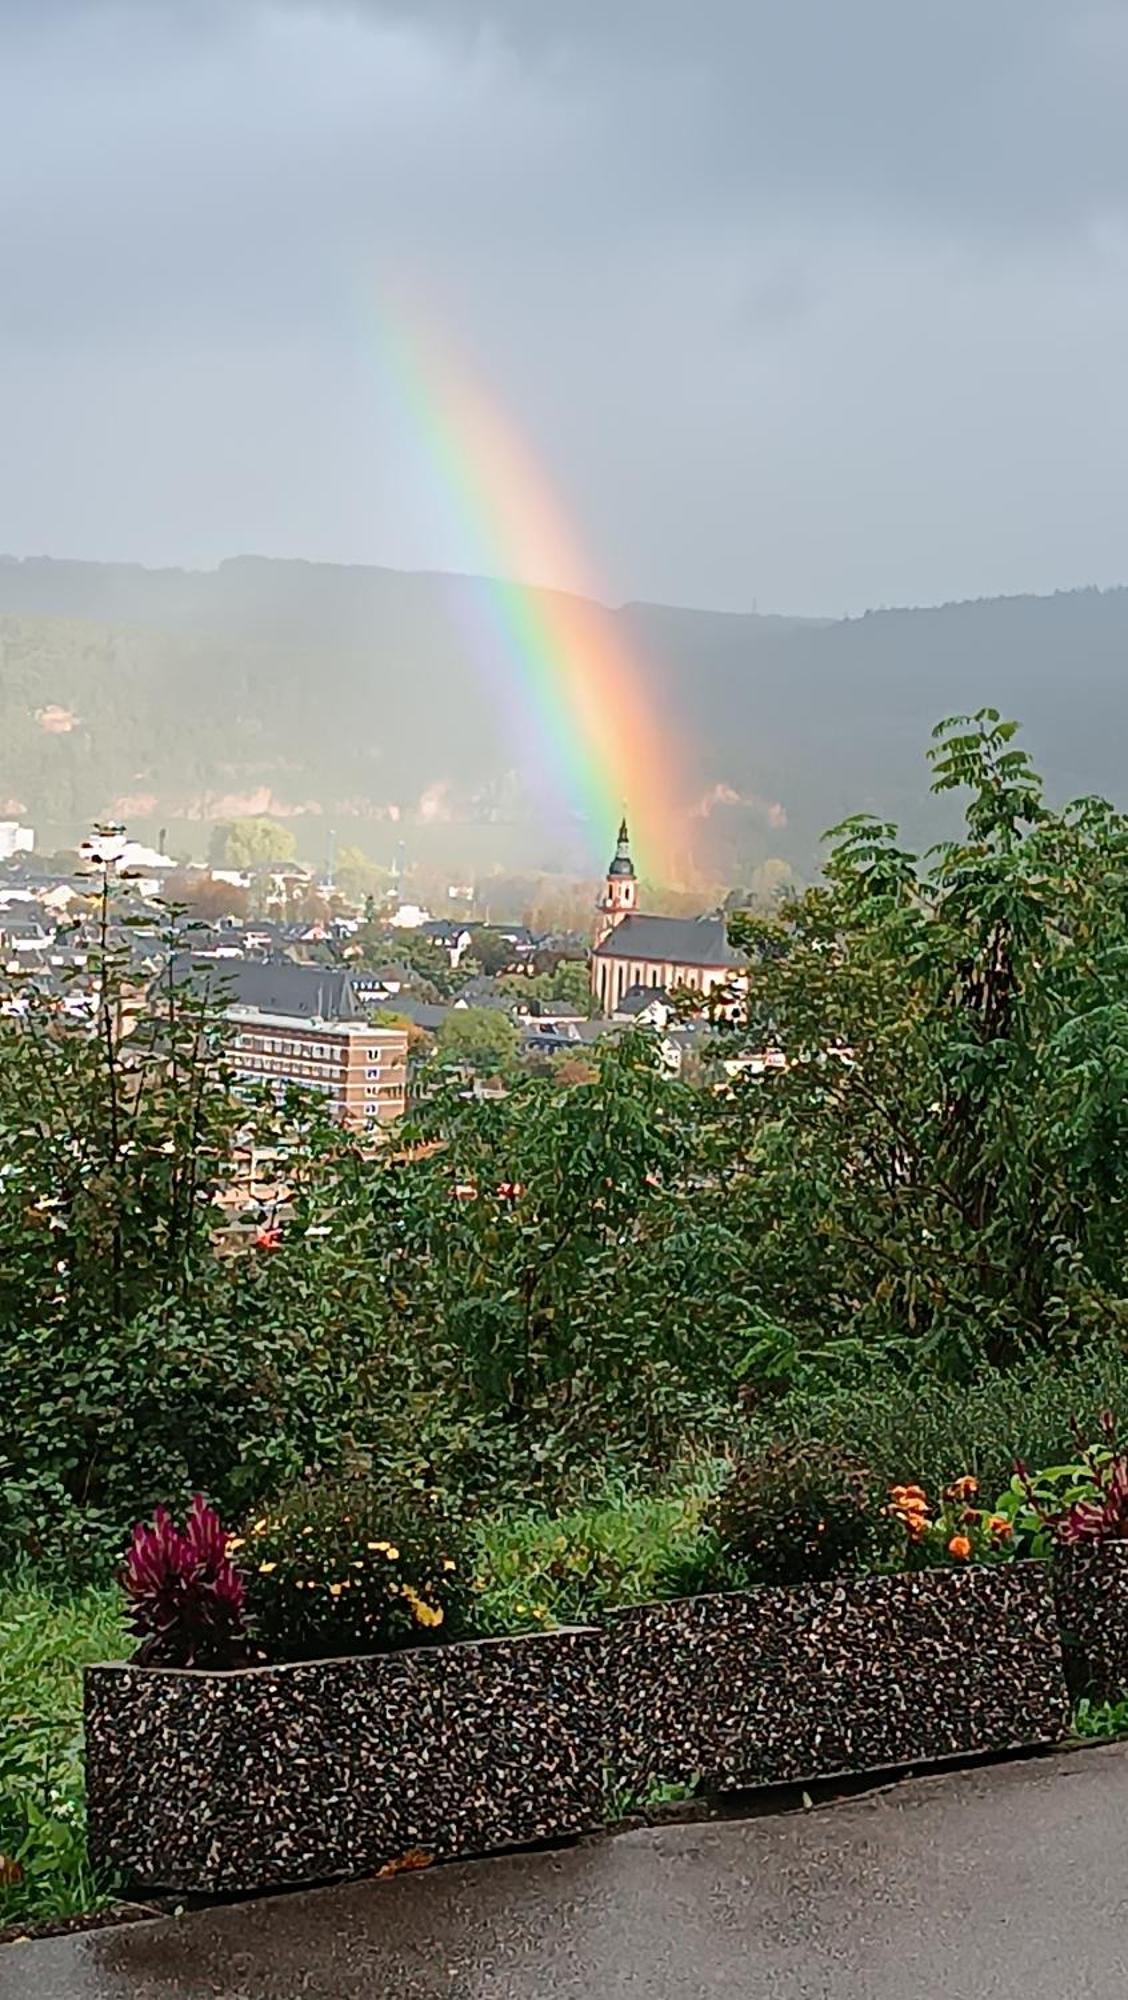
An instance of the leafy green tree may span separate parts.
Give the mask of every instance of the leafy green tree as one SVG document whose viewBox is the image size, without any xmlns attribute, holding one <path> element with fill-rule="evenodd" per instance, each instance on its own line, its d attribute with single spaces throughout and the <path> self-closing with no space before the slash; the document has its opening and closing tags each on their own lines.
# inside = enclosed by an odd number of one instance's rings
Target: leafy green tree
<svg viewBox="0 0 1128 2000">
<path fill-rule="evenodd" d="M 345 845 L 340 849 L 335 866 L 335 880 L 343 895 L 355 903 L 371 903 L 391 881 L 389 872 L 372 861 L 359 847 Z"/>
<path fill-rule="evenodd" d="M 836 1341 L 964 1371 L 984 1357 L 1000 1362 L 1047 1343 L 1071 1343 L 1095 1328 L 1128 1328 L 1124 1249 L 1128 1194 L 1128 820 L 1102 800 L 1086 798 L 1054 811 L 1010 724 L 990 709 L 940 725 L 931 757 L 935 791 L 967 794 L 963 832 L 921 859 L 899 846 L 895 828 L 861 815 L 838 828 L 822 882 L 772 917 L 734 916 L 729 930 L 750 956 L 749 1016 L 782 1065 L 751 1075 L 718 1103 L 718 1141 L 748 1247 L 748 1276 L 761 1327 L 750 1365 L 770 1375 L 773 1355 Z"/>
<path fill-rule="evenodd" d="M 495 1451 L 521 1454 L 528 1479 L 545 1480 L 614 1446 L 632 1455 L 667 1447 L 679 1426 L 728 1401 L 734 1355 L 732 1283 L 742 1264 L 712 1190 L 701 1192 L 699 1122 L 693 1096 L 663 1075 L 651 1037 L 628 1033 L 600 1050 L 588 1078 L 561 1089 L 553 1079 L 525 1078 L 505 1098 L 474 1102 L 455 1084 L 426 1096 L 406 1134 L 409 1158 L 371 1183 L 371 1253 L 386 1260 L 392 1320 L 388 1347 L 422 1356 L 431 1378 L 455 1383 L 470 1415 L 497 1425 Z"/>
<path fill-rule="evenodd" d="M 175 935 L 166 938 L 166 971 L 146 1005 L 131 969 L 127 912 L 107 876 L 101 888 L 90 1019 L 64 1011 L 54 993 L 22 988 L 22 1013 L 0 1018 L 0 1562 L 25 1550 L 49 1560 L 81 1563 L 84 1550 L 117 1545 L 127 1524 L 162 1499 L 182 1499 L 196 1484 L 233 1509 L 338 1452 L 352 1410 L 357 1356 L 346 1327 L 341 1344 L 327 1337 L 317 1240 L 275 1253 L 228 1243 L 230 1192 L 256 1143 L 291 1187 L 298 1228 L 341 1133 L 324 1126 L 317 1105 L 253 1100 L 238 1086 L 227 1057 L 228 1026 L 210 998 L 171 978 Z"/>
<path fill-rule="evenodd" d="M 296 857 L 296 839 L 291 829 L 268 817 L 258 816 L 219 822 L 213 829 L 208 856 L 213 866 L 242 870 L 272 863 L 287 863 Z"/>
<path fill-rule="evenodd" d="M 440 1025 L 437 1038 L 437 1053 L 443 1061 L 463 1066 L 479 1077 L 509 1076 L 515 1067 L 519 1043 L 517 1030 L 506 1014 L 483 1008 L 459 1008 L 450 1010 Z"/>
<path fill-rule="evenodd" d="M 590 970 L 586 962 L 577 960 L 560 960 L 551 969 L 528 976 L 515 975 L 504 980 L 505 989 L 519 999 L 526 1001 L 534 1011 L 543 1011 L 557 1005 L 573 1010 L 583 1018 L 590 1016 L 592 1005 Z"/>
<path fill-rule="evenodd" d="M 512 964 L 514 956 L 513 947 L 505 938 L 495 933 L 479 928 L 472 932 L 471 942 L 463 962 L 463 972 L 477 970 L 489 977 L 496 977 Z"/>
</svg>

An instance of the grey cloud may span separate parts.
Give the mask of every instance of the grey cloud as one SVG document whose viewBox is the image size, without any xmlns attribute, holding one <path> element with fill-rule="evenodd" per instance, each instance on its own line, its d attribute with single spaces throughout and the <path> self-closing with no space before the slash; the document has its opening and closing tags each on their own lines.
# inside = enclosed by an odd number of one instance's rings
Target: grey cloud
<svg viewBox="0 0 1128 2000">
<path fill-rule="evenodd" d="M 593 547 L 609 593 L 829 611 L 889 600 L 1115 579 L 1128 480 L 1118 440 L 1128 416 L 1121 357 L 1128 325 L 1128 149 L 1122 112 L 1128 60 L 1128 9 L 1087 0 L 410 0 L 0 0 L 0 547 L 208 562 L 236 549 L 463 566 L 472 560 L 444 515 L 375 356 L 369 321 L 403 296 L 443 321 L 539 451 Z"/>
</svg>

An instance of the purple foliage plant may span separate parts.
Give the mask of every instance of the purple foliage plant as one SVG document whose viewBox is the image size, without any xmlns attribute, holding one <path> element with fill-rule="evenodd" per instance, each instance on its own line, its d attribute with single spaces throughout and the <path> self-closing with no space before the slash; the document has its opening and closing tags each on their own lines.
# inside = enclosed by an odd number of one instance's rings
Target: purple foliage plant
<svg viewBox="0 0 1128 2000">
<path fill-rule="evenodd" d="M 251 1663 L 259 1656 L 251 1645 L 245 1620 L 245 1583 L 231 1558 L 230 1539 L 217 1513 L 198 1492 L 193 1497 L 183 1528 L 178 1527 L 165 1507 L 156 1508 L 151 1523 L 138 1523 L 134 1528 L 121 1580 L 131 1607 L 130 1631 L 142 1642 L 134 1658 L 137 1665 L 231 1669 Z"/>
</svg>

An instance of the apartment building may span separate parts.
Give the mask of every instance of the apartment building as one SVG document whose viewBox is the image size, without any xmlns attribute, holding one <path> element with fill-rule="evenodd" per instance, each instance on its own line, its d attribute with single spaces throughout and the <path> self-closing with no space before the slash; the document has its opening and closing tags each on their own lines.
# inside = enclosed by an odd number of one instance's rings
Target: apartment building
<svg viewBox="0 0 1128 2000">
<path fill-rule="evenodd" d="M 326 1096 L 333 1117 L 354 1130 L 391 1124 L 403 1115 L 406 1106 L 407 1036 L 404 1026 L 369 1025 L 346 970 L 281 962 L 212 960 L 186 954 L 177 962 L 173 975 L 189 979 L 224 1003 L 233 1031 L 230 1055 L 237 1074 L 246 1082 L 283 1089 L 290 1083 Z"/>
<path fill-rule="evenodd" d="M 253 1006 L 235 1005 L 227 1011 L 233 1031 L 231 1057 L 238 1076 L 248 1082 L 282 1089 L 291 1084 L 325 1095 L 333 1116 L 354 1131 L 392 1123 L 403 1115 L 406 1103 L 407 1037 L 403 1027 L 374 1027 L 362 1021 L 300 1017 L 263 1011 Z"/>
</svg>

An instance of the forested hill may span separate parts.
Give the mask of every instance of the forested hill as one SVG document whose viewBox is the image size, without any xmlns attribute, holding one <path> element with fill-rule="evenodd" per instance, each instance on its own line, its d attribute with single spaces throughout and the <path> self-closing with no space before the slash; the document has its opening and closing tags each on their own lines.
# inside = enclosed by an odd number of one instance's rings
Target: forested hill
<svg viewBox="0 0 1128 2000">
<path fill-rule="evenodd" d="M 492 824 L 507 858 L 551 866 L 554 835 L 539 818 L 536 793 L 523 782 L 524 690 L 489 622 L 489 586 L 471 578 L 240 557 L 211 572 L 149 571 L 136 566 L 0 559 L 0 815 L 21 809 L 59 839 L 114 807 L 140 826 L 187 826 L 238 809 L 304 811 L 303 826 L 332 819 L 375 854 L 414 824 Z M 686 747 L 700 793 L 721 785 L 744 801 L 719 805 L 710 822 L 726 828 L 736 867 L 774 853 L 810 869 L 821 830 L 846 812 L 868 807 L 901 819 L 915 840 L 930 837 L 942 824 L 927 790 L 920 750 L 935 719 L 989 702 L 1025 721 L 1025 739 L 1058 795 L 1094 790 L 1125 799 L 1122 744 L 1128 739 L 1128 589 L 879 612 L 834 623 L 632 605 L 597 613 L 642 662 L 654 703 Z"/>
</svg>

